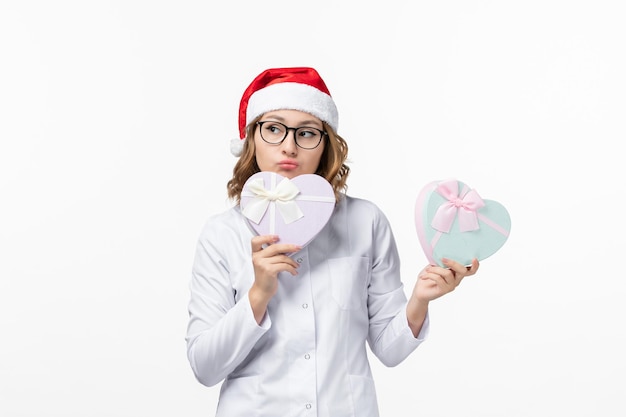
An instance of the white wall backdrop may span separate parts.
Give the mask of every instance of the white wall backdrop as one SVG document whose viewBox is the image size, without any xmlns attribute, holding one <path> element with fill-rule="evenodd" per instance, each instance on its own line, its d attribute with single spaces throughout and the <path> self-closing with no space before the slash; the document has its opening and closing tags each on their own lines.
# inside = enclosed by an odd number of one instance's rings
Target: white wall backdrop
<svg viewBox="0 0 626 417">
<path fill-rule="evenodd" d="M 431 338 L 400 366 L 388 370 L 372 358 L 382 416 L 479 417 L 483 416 L 626 416 L 626 326 L 624 248 L 624 158 L 626 94 L 625 16 L 620 1 L 500 1 L 474 0 L 355 2 L 240 1 L 236 2 L 118 0 L 100 1 L 0 1 L 0 415 L 10 417 L 110 417 L 213 416 L 220 387 L 207 388 L 196 382 L 187 363 L 184 340 L 189 276 L 196 238 L 207 216 L 227 208 L 225 185 L 236 159 L 229 154 L 229 139 L 236 137 L 239 96 L 254 76 L 266 67 L 308 65 L 317 67 L 328 84 L 340 110 L 340 132 L 350 143 L 351 174 L 349 193 L 375 201 L 388 214 L 400 247 L 407 293 L 425 262 L 413 224 L 413 203 L 421 186 L 433 180 L 455 177 L 508 207 L 513 225 L 510 241 L 455 292 L 433 303 Z"/>
</svg>

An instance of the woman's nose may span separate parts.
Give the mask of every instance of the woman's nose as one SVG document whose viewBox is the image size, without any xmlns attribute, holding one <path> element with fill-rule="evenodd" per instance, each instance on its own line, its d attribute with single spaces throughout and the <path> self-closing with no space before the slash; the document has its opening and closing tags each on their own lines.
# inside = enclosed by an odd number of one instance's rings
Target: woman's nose
<svg viewBox="0 0 626 417">
<path fill-rule="evenodd" d="M 283 141 L 282 145 L 283 149 L 283 153 L 291 155 L 293 155 L 297 154 L 297 146 L 295 140 L 295 131 L 290 131 L 287 135 Z"/>
</svg>

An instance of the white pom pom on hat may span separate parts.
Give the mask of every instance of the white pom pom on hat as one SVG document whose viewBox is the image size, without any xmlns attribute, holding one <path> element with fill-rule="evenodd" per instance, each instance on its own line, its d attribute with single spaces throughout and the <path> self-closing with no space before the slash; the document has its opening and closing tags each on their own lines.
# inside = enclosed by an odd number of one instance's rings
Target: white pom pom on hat
<svg viewBox="0 0 626 417">
<path fill-rule="evenodd" d="M 239 127 L 240 139 L 231 139 L 230 150 L 233 155 L 240 156 L 242 151 L 246 133 L 246 126 L 257 117 L 267 112 L 277 110 L 298 110 L 311 114 L 330 125 L 335 132 L 338 130 L 338 111 L 327 87 L 323 80 L 315 69 L 308 67 L 269 68 L 256 77 L 244 92 L 240 102 L 239 115 Z"/>
<path fill-rule="evenodd" d="M 243 151 L 243 147 L 244 139 L 239 139 L 235 138 L 230 140 L 230 150 L 233 155 L 237 157 L 241 156 L 241 155 Z"/>
</svg>

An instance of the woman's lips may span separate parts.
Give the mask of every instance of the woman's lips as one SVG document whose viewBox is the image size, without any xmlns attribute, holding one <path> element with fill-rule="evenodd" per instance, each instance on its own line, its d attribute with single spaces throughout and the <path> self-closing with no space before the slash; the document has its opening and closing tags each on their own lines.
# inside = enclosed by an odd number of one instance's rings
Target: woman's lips
<svg viewBox="0 0 626 417">
<path fill-rule="evenodd" d="M 297 168 L 298 166 L 298 164 L 294 161 L 285 160 L 279 162 L 278 165 L 281 169 L 288 170 L 293 170 Z"/>
</svg>

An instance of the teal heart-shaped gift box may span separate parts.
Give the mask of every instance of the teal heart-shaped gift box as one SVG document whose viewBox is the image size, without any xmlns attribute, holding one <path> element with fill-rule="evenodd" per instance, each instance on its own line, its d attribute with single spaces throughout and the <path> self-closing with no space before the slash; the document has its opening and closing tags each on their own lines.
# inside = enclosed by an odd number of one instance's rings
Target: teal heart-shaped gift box
<svg viewBox="0 0 626 417">
<path fill-rule="evenodd" d="M 505 207 L 497 201 L 482 199 L 478 193 L 462 182 L 455 179 L 440 181 L 434 181 L 426 185 L 418 195 L 415 206 L 415 224 L 420 243 L 429 262 L 434 265 L 444 266 L 441 260 L 447 258 L 469 266 L 474 258 L 480 261 L 496 253 L 508 239 L 511 227 L 510 215 Z"/>
</svg>

